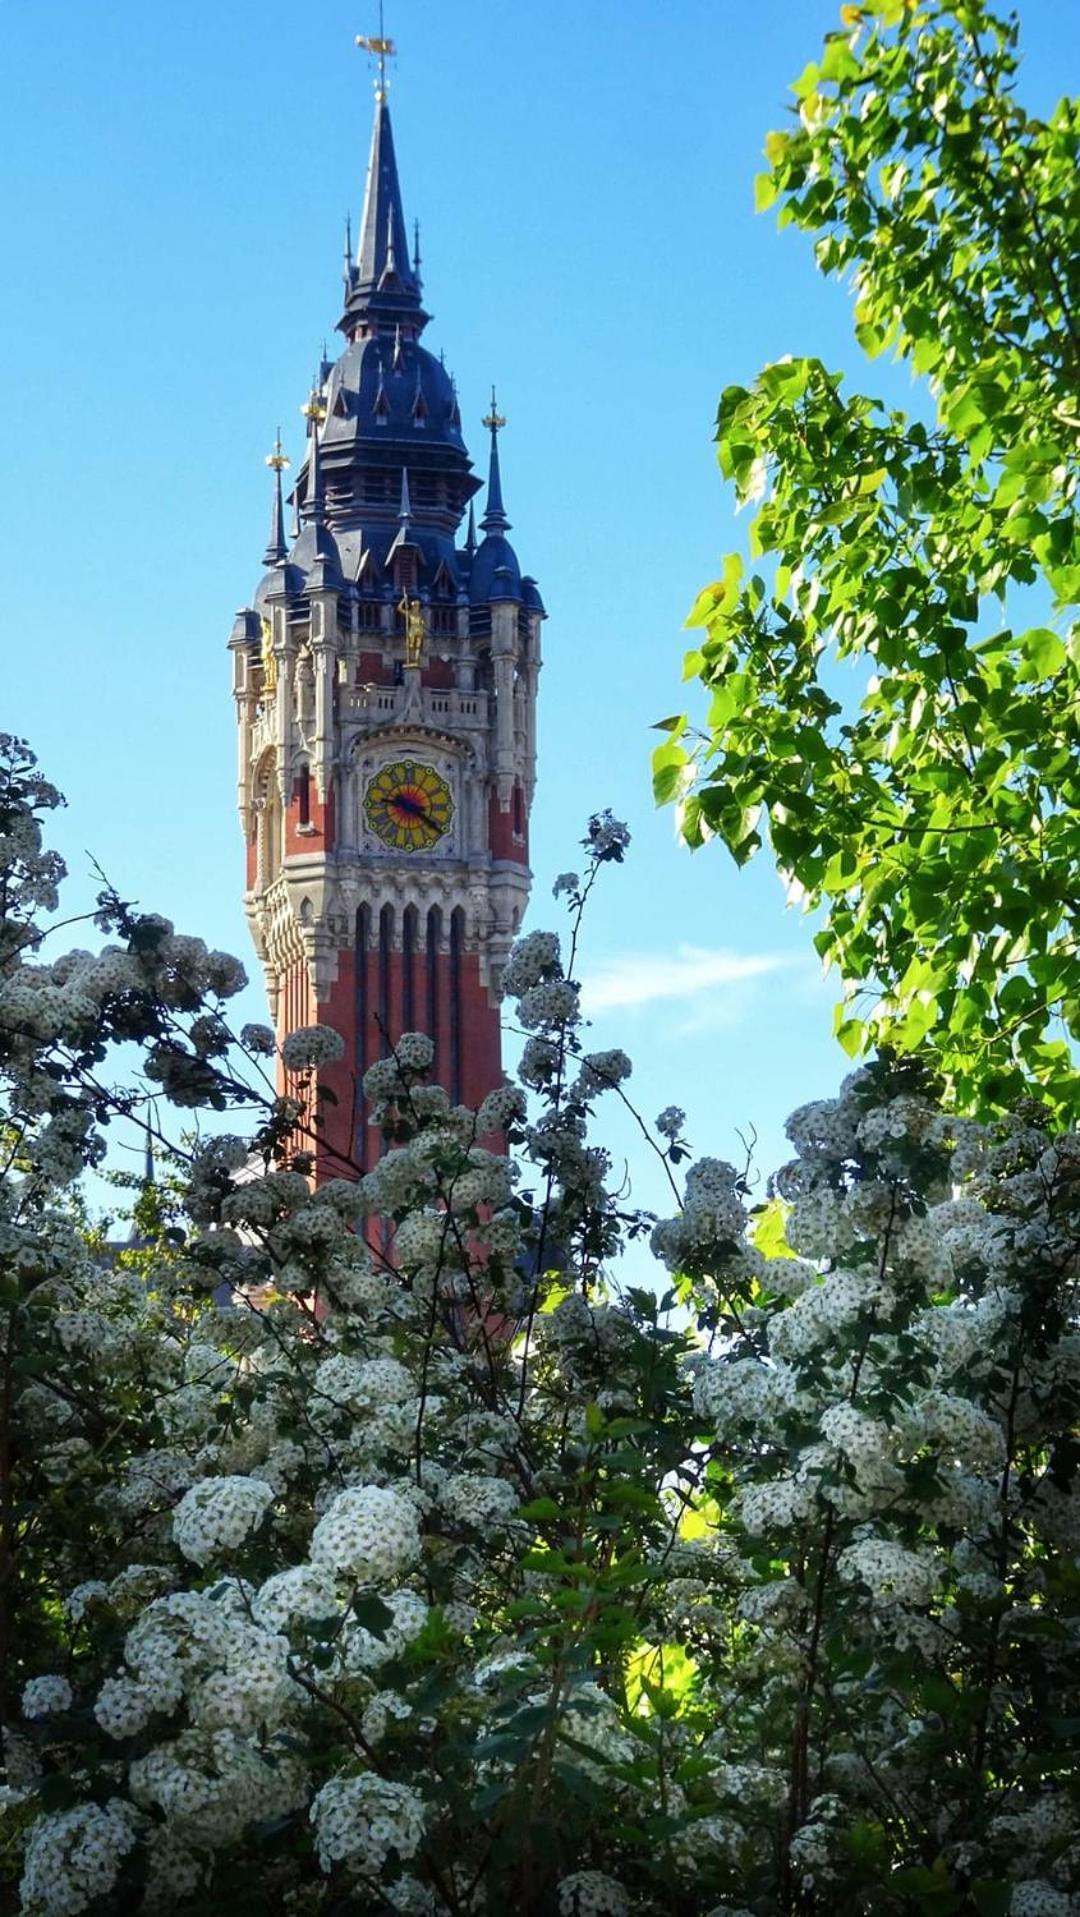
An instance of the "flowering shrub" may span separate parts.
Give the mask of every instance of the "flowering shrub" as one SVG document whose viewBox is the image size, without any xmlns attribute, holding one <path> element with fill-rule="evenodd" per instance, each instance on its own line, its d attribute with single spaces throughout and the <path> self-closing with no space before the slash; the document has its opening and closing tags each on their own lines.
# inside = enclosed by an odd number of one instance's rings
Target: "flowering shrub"
<svg viewBox="0 0 1080 1917">
<path fill-rule="evenodd" d="M 311 1187 L 296 1103 L 266 1096 L 245 1133 L 207 1137 L 188 1153 L 181 1216 L 158 1222 L 146 1249 L 102 1255 L 69 1194 L 113 1110 L 251 1103 L 223 1017 L 236 965 L 105 899 L 114 950 L 44 962 L 34 915 L 54 906 L 58 867 L 41 846 L 39 813 L 54 797 L 10 744 L 0 785 L 0 1040 L 6 1097 L 0 1224 L 0 1678 L 6 1782 L 0 1797 L 0 1862 L 7 1905 L 38 1917 L 94 1912 L 628 1913 L 1063 1912 L 1080 1910 L 1080 1841 L 1071 1758 L 1080 1718 L 1075 1279 L 1080 1227 L 1080 1138 L 1049 1132 L 1035 1107 L 980 1128 L 942 1110 L 916 1063 L 876 1062 L 790 1121 L 794 1156 L 763 1203 L 730 1165 L 689 1155 L 677 1106 L 662 1113 L 654 1142 L 672 1181 L 672 1217 L 646 1222 L 608 1189 L 606 1153 L 589 1140 L 597 1100 L 626 1097 L 626 1056 L 585 1051 L 574 973 L 581 916 L 601 866 L 623 859 L 626 833 L 606 816 L 591 825 L 566 939 L 532 933 L 511 956 L 506 982 L 529 1030 L 521 1078 L 468 1112 L 430 1083 L 431 1045 L 410 1033 L 364 1082 L 391 1148 L 366 1175 Z M 621 1290 L 610 1273 L 626 1236 L 651 1228 L 660 1285 Z M 148 1083 L 108 1088 L 109 1045 L 139 1042 Z M 330 1056 L 318 1027 L 289 1048 L 293 1061 Z M 257 1027 L 244 1030 L 248 1069 L 266 1052 Z M 482 1143 L 507 1132 L 513 1161 Z"/>
</svg>

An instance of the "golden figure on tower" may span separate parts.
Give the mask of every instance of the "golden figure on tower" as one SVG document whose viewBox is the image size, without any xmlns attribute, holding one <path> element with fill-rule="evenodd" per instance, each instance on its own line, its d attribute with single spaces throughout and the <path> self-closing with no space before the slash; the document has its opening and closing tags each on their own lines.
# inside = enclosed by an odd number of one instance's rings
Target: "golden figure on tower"
<svg viewBox="0 0 1080 1917">
<path fill-rule="evenodd" d="M 421 666 L 426 635 L 426 626 L 423 608 L 419 599 L 410 599 L 406 590 L 396 609 L 404 616 L 405 628 L 406 665 L 416 667 Z"/>
<path fill-rule="evenodd" d="M 277 687 L 277 661 L 272 642 L 272 628 L 270 619 L 263 614 L 261 621 L 261 662 L 263 677 L 263 695 L 275 694 Z"/>
</svg>

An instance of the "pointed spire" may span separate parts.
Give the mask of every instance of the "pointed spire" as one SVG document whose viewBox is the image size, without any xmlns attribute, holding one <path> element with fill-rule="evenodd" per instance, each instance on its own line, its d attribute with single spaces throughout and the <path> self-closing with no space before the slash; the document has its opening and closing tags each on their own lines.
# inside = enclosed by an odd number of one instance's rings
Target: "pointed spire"
<svg viewBox="0 0 1080 1917">
<path fill-rule="evenodd" d="M 497 412 L 495 388 L 493 384 L 490 413 L 483 418 L 483 425 L 489 429 L 491 434 L 490 460 L 485 512 L 480 525 L 485 532 L 506 532 L 511 526 L 503 505 L 498 448 L 498 432 L 506 425 L 506 418 Z"/>
<path fill-rule="evenodd" d="M 343 267 L 343 278 L 347 298 L 353 282 L 352 238 L 351 214 L 347 213 L 345 217 L 345 233 Z"/>
<path fill-rule="evenodd" d="M 369 297 L 383 288 L 388 278 L 398 282 L 393 290 L 400 305 L 403 299 L 414 309 L 418 304 L 418 289 L 409 260 L 409 250 L 389 110 L 384 98 L 377 97 L 356 264 L 355 285 L 357 295 Z"/>
<path fill-rule="evenodd" d="M 275 482 L 270 533 L 263 561 L 269 566 L 276 565 L 285 559 L 287 550 L 284 533 L 283 494 L 282 472 L 291 464 L 282 447 L 281 434 L 279 426 L 272 453 L 266 457 L 265 464 L 275 472 Z"/>
<path fill-rule="evenodd" d="M 325 504 L 319 446 L 319 432 L 326 415 L 326 407 L 319 384 L 316 380 L 303 410 L 309 424 L 308 476 L 305 504 L 306 510 L 317 526 L 322 526 L 325 518 Z"/>
<path fill-rule="evenodd" d="M 155 1169 L 152 1131 L 148 1123 L 146 1129 L 144 1169 L 144 1184 L 153 1185 L 155 1181 Z"/>
<path fill-rule="evenodd" d="M 419 292 L 422 283 L 421 272 L 420 223 L 417 217 L 414 222 L 413 276 Z"/>
<path fill-rule="evenodd" d="M 322 526 L 325 518 L 325 503 L 319 447 L 319 423 L 316 419 L 312 426 L 309 459 L 309 480 L 308 499 L 312 518 L 317 526 Z"/>
<path fill-rule="evenodd" d="M 395 327 L 394 348 L 392 362 L 392 371 L 402 371 L 403 361 L 401 327 L 399 321 Z"/>
<path fill-rule="evenodd" d="M 411 528 L 411 501 L 407 467 L 403 467 L 402 472 L 400 508 L 398 518 L 403 530 L 407 533 Z"/>
<path fill-rule="evenodd" d="M 467 534 L 465 544 L 465 551 L 471 555 L 477 550 L 477 537 L 474 504 L 470 499 Z"/>
</svg>

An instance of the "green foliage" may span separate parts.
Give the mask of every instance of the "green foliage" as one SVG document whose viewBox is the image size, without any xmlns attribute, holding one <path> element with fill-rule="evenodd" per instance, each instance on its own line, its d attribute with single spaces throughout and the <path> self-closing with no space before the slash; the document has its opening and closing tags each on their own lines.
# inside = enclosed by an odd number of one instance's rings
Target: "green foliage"
<svg viewBox="0 0 1080 1917">
<path fill-rule="evenodd" d="M 911 415 L 854 392 L 818 360 L 793 358 L 765 367 L 752 387 L 725 390 L 716 422 L 721 472 L 757 510 L 749 530 L 754 576 L 729 554 L 720 580 L 700 593 L 687 623 L 702 629 L 686 668 L 711 694 L 703 733 L 688 736 L 686 718 L 666 720 L 656 760 L 657 802 L 679 801 L 682 836 L 692 848 L 718 835 L 741 865 L 767 840 L 795 895 L 824 912 L 817 948 L 845 981 L 837 1035 L 852 1056 L 886 1040 L 901 1051 L 925 1044 L 966 1106 L 989 1108 L 1035 1080 L 1054 1105 L 1074 1108 L 1076 1084 L 1069 1041 L 1080 1033 L 1077 667 L 1080 662 L 1080 538 L 1076 512 L 1080 353 L 1080 103 L 1063 100 L 1046 123 L 1029 116 L 1015 96 L 1016 30 L 983 4 L 881 0 L 842 9 L 845 25 L 796 84 L 797 124 L 769 137 L 757 201 L 814 235 L 818 267 L 852 286 L 856 337 L 869 358 L 888 351 L 907 364 L 931 403 Z"/>
</svg>

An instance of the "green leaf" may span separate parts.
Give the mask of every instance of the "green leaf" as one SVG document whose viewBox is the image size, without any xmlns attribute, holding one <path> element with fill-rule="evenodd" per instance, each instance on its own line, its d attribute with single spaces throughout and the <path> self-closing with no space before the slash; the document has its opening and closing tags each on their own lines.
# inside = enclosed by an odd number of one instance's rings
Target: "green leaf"
<svg viewBox="0 0 1080 1917">
<path fill-rule="evenodd" d="M 360 1594 L 353 1597 L 351 1611 L 357 1623 L 379 1640 L 383 1640 L 395 1622 L 395 1613 L 375 1594 Z"/>
</svg>

